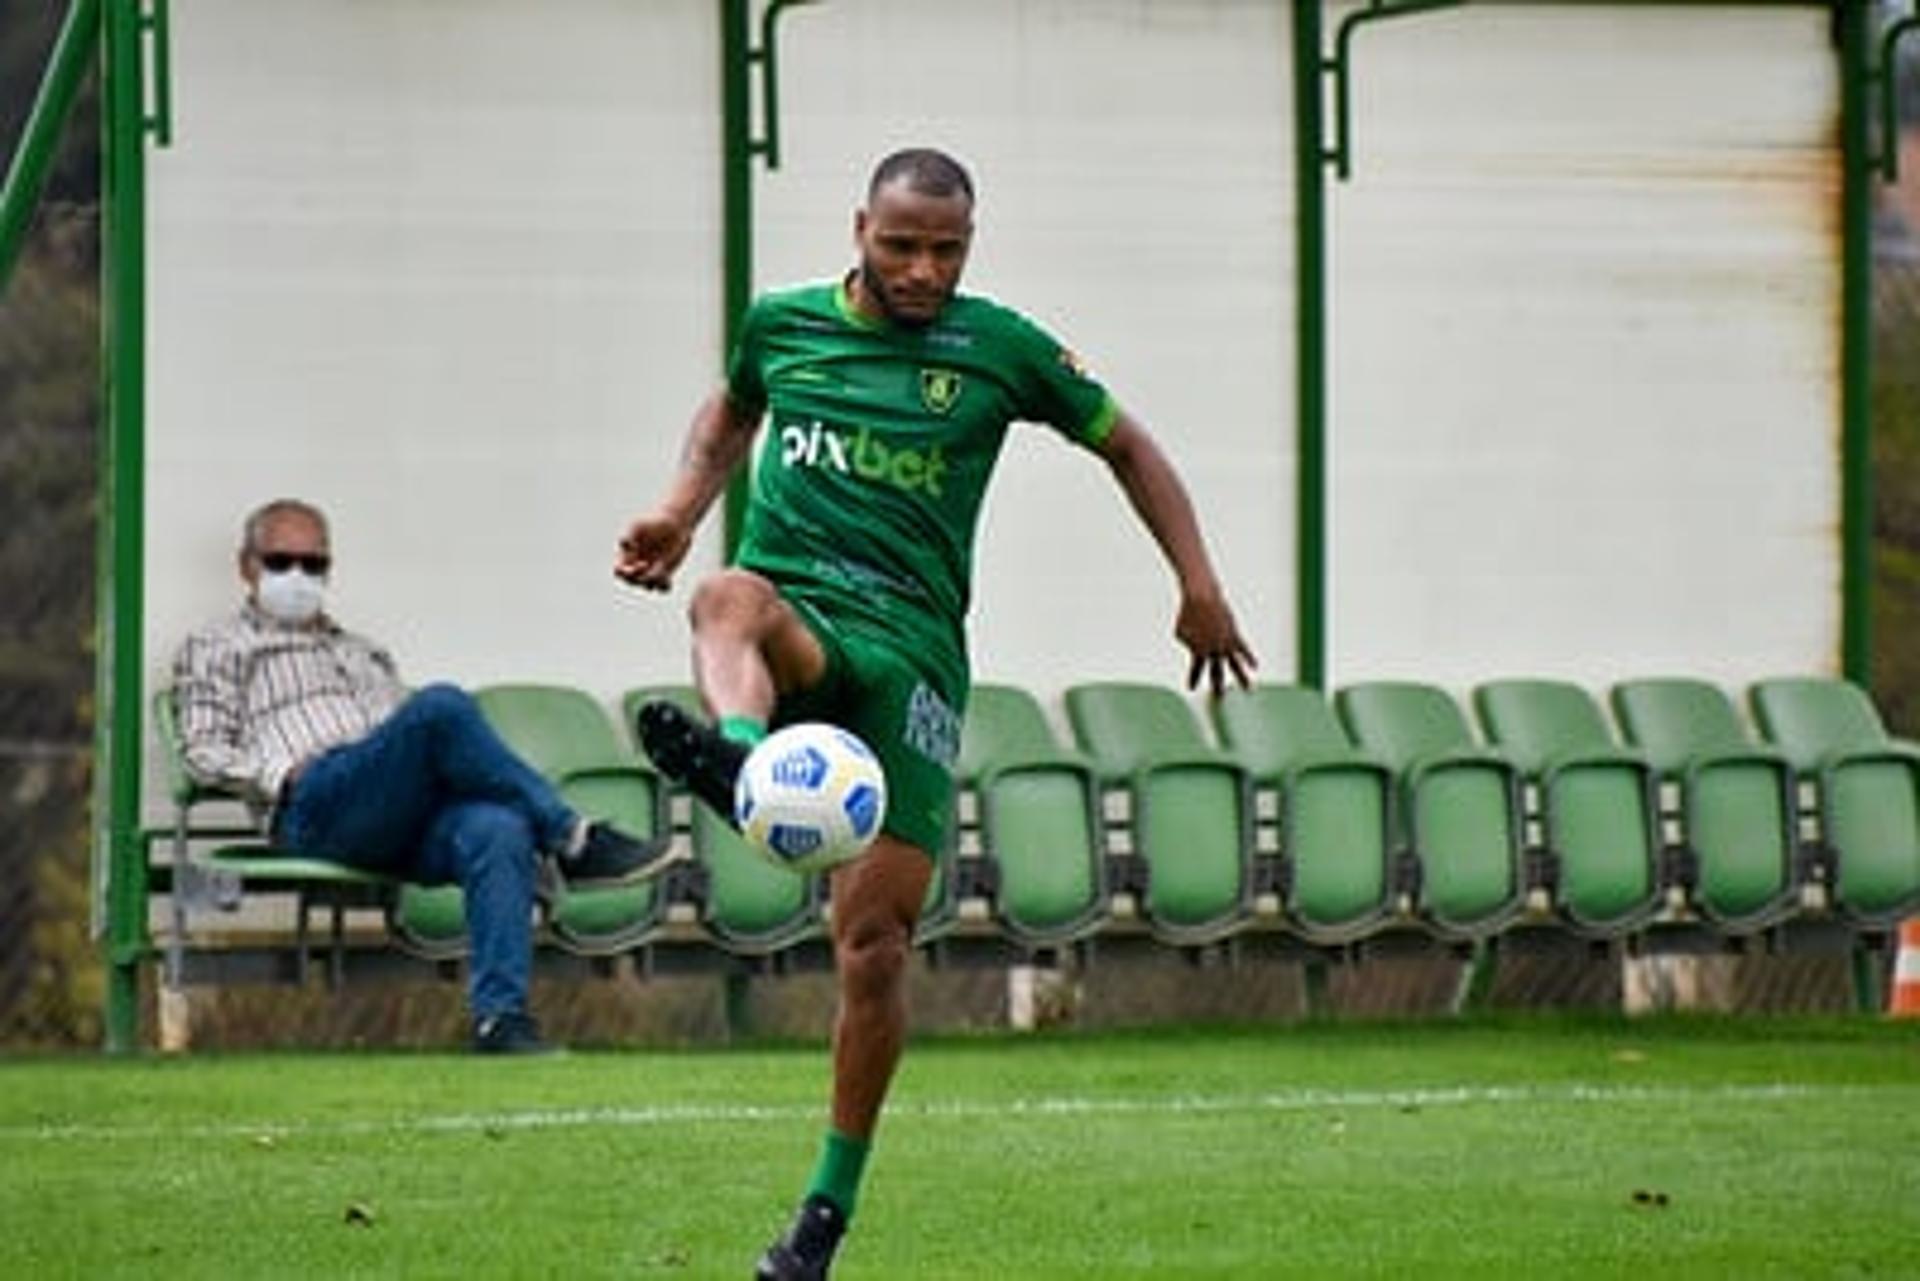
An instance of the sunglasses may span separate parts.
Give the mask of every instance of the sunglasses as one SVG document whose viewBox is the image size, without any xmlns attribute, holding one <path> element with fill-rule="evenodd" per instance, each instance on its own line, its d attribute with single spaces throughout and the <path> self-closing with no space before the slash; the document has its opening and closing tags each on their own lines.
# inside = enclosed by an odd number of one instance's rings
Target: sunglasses
<svg viewBox="0 0 1920 1281">
<path fill-rule="evenodd" d="M 263 552 L 258 554 L 259 561 L 268 572 L 277 574 L 287 572 L 296 566 L 306 574 L 316 577 L 324 576 L 330 571 L 331 557 L 324 553 Z"/>
</svg>

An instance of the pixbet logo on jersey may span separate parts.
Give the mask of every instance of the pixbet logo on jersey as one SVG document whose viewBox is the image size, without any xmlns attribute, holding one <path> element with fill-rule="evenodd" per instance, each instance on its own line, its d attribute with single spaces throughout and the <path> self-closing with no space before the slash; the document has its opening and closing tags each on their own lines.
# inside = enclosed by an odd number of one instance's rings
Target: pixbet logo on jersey
<svg viewBox="0 0 1920 1281">
<path fill-rule="evenodd" d="M 787 423 L 779 432 L 781 460 L 785 465 L 819 467 L 891 484 L 908 492 L 924 492 L 932 498 L 941 498 L 941 481 L 948 466 L 937 443 L 926 450 L 887 444 L 865 427 L 851 434 L 831 428 L 817 419 L 806 423 Z"/>
</svg>

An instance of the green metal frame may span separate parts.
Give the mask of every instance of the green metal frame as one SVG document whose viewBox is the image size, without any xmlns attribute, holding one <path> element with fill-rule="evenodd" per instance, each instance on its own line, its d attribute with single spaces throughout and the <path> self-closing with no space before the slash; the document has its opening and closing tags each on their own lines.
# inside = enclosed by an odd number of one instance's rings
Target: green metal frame
<svg viewBox="0 0 1920 1281">
<path fill-rule="evenodd" d="M 1343 180 L 1351 176 L 1352 38 L 1369 22 L 1462 6 L 1470 0 L 1374 0 L 1341 20 L 1331 57 L 1323 52 L 1322 15 L 1326 0 L 1306 0 L 1293 6 L 1293 65 L 1295 81 L 1297 448 L 1296 680 L 1317 689 L 1325 683 L 1326 627 L 1326 521 L 1327 343 L 1325 166 Z M 1843 675 L 1867 684 L 1872 666 L 1871 404 L 1871 177 L 1876 172 L 1890 182 L 1895 175 L 1893 54 L 1899 41 L 1920 26 L 1920 15 L 1892 23 L 1879 39 L 1879 66 L 1874 63 L 1873 7 L 1868 0 L 1800 0 L 1832 10 L 1842 83 L 1842 328 L 1841 343 L 1842 615 L 1839 659 Z M 1886 140 L 1884 154 L 1875 157 L 1871 143 L 1872 94 L 1877 83 Z M 1331 79 L 1335 106 L 1334 139 L 1327 141 L 1323 94 L 1326 79 Z"/>
<path fill-rule="evenodd" d="M 1323 52 L 1323 0 L 1303 0 L 1292 5 L 1295 170 L 1296 314 L 1296 683 L 1320 689 L 1326 685 L 1327 587 L 1327 305 L 1326 168 L 1331 166 L 1342 181 L 1351 177 L 1351 83 L 1353 39 L 1364 24 L 1463 5 L 1467 0 L 1370 0 L 1367 8 L 1348 14 L 1337 27 L 1334 52 L 1330 57 Z M 1335 113 L 1333 142 L 1326 140 L 1325 82 L 1332 80 Z"/>
<path fill-rule="evenodd" d="M 1335 135 L 1333 145 L 1322 150 L 1325 161 L 1334 166 L 1337 176 L 1344 182 L 1351 174 L 1351 121 L 1350 88 L 1353 39 L 1361 27 L 1373 22 L 1437 10 L 1462 7 L 1468 0 L 1371 0 L 1366 9 L 1355 11 L 1342 20 L 1336 32 L 1334 56 L 1321 62 L 1321 71 L 1333 80 L 1335 111 Z"/>
<path fill-rule="evenodd" d="M 106 414 L 102 429 L 98 566 L 100 613 L 95 760 L 97 811 L 95 929 L 105 935 L 108 960 L 107 1043 L 114 1051 L 133 1049 L 138 1031 L 138 969 L 152 951 L 146 925 L 146 868 L 139 829 L 144 525 L 145 145 L 149 135 L 164 147 L 171 139 L 167 0 L 72 0 L 0 199 L 0 287 L 14 265 L 63 124 L 94 56 L 103 62 Z M 1368 22 L 1456 6 L 1467 0 L 1376 0 L 1342 20 L 1332 58 L 1323 53 L 1323 0 L 1291 4 L 1294 63 L 1299 483 L 1298 666 L 1300 683 L 1318 687 L 1325 682 L 1326 584 L 1326 168 L 1350 175 L 1352 38 Z M 1876 36 L 1867 0 L 1805 0 L 1831 8 L 1842 75 L 1843 235 L 1841 416 L 1843 421 L 1843 671 L 1864 682 L 1870 669 L 1870 284 L 1870 180 L 1897 176 L 1890 129 L 1886 153 L 1875 156 L 1870 140 L 1876 104 L 1884 122 L 1893 107 L 1893 56 L 1898 42 L 1920 26 L 1920 15 L 1901 19 Z M 721 0 L 725 342 L 730 350 L 751 295 L 753 259 L 752 162 L 757 155 L 773 170 L 779 163 L 777 25 L 782 12 L 816 0 L 768 0 L 761 13 L 757 46 L 750 38 L 750 0 Z M 727 545 L 732 554 L 744 505 L 743 481 L 736 481 L 727 499 Z M 1328 145 L 1323 98 L 1328 77 L 1333 83 L 1336 135 Z M 760 73 L 761 127 L 756 137 L 752 120 L 753 74 Z"/>
<path fill-rule="evenodd" d="M 72 0 L 62 24 L 22 140 L 0 194 L 0 289 L 9 281 L 44 185 L 46 171 L 86 74 L 97 59 L 101 64 L 104 219 L 102 341 L 105 376 L 105 416 L 100 430 L 96 559 L 97 602 L 94 755 L 94 828 L 92 929 L 105 943 L 108 968 L 105 1021 L 108 1049 L 132 1049 L 138 1032 L 138 972 L 152 948 L 147 929 L 147 874 L 140 815 L 144 500 L 145 284 L 145 139 L 150 133 L 164 146 L 171 139 L 167 0 Z M 156 109 L 146 110 L 150 68 Z"/>
<path fill-rule="evenodd" d="M 1878 87 L 1880 116 L 1879 152 L 1874 164 L 1884 182 L 1897 183 L 1899 173 L 1897 78 L 1897 47 L 1906 36 L 1920 29 L 1920 14 L 1906 16 L 1889 25 L 1880 37 L 1878 61 L 1867 71 L 1869 82 Z"/>
<path fill-rule="evenodd" d="M 138 968 L 152 950 L 147 925 L 147 867 L 139 828 L 143 714 L 142 697 L 144 591 L 146 268 L 145 142 L 148 135 L 171 140 L 164 95 L 155 114 L 147 114 L 149 55 L 156 87 L 167 83 L 166 0 L 146 10 L 138 0 L 105 0 L 103 12 L 104 274 L 105 423 L 101 449 L 101 496 L 98 525 L 100 640 L 96 665 L 95 811 L 109 817 L 96 831 L 96 906 L 104 901 L 108 968 L 106 1012 L 107 1047 L 121 1053 L 138 1043 Z"/>
</svg>

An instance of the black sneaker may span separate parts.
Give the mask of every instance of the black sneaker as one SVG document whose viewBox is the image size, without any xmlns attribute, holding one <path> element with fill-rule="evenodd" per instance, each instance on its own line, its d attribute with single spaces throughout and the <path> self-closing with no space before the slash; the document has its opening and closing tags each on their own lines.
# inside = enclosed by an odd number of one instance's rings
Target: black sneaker
<svg viewBox="0 0 1920 1281">
<path fill-rule="evenodd" d="M 639 740 L 658 769 L 688 790 L 732 825 L 735 781 L 750 749 L 722 736 L 716 729 L 697 720 L 673 702 L 661 700 L 644 703 L 636 716 Z"/>
<path fill-rule="evenodd" d="M 769 1247 L 758 1262 L 755 1274 L 756 1281 L 826 1281 L 834 1254 L 847 1228 L 846 1218 L 838 1206 L 826 1198 L 815 1195 L 804 1202 L 787 1232 Z"/>
<path fill-rule="evenodd" d="M 571 853 L 563 853 L 555 859 L 557 870 L 568 887 L 578 889 L 620 886 L 641 882 L 662 872 L 670 861 L 671 836 L 641 840 L 605 822 L 595 821 L 588 824 L 580 849 Z"/>
<path fill-rule="evenodd" d="M 541 1038 L 536 1020 L 524 1011 L 509 1011 L 498 1014 L 477 1018 L 474 1023 L 471 1046 L 475 1053 L 485 1054 L 522 1055 L 551 1053 L 552 1047 Z"/>
</svg>

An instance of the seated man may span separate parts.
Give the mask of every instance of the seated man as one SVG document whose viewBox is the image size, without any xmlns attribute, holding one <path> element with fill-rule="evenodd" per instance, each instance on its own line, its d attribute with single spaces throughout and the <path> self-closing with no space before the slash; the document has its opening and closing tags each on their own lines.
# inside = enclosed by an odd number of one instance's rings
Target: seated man
<svg viewBox="0 0 1920 1281">
<path fill-rule="evenodd" d="M 544 858 L 572 885 L 627 883 L 653 876 L 667 864 L 667 838 L 644 842 L 570 810 L 551 784 L 502 743 L 466 692 L 444 683 L 409 693 L 386 650 L 338 626 L 322 609 L 330 566 L 326 518 L 308 503 L 281 498 L 247 517 L 237 562 L 249 594 L 238 614 L 189 636 L 174 659 L 174 698 L 187 771 L 196 781 L 243 797 L 275 846 L 429 884 L 456 882 L 462 887 L 471 946 L 470 993 L 474 1050 L 521 1053 L 544 1048 L 527 1001 L 532 947 L 532 910 Z"/>
</svg>

